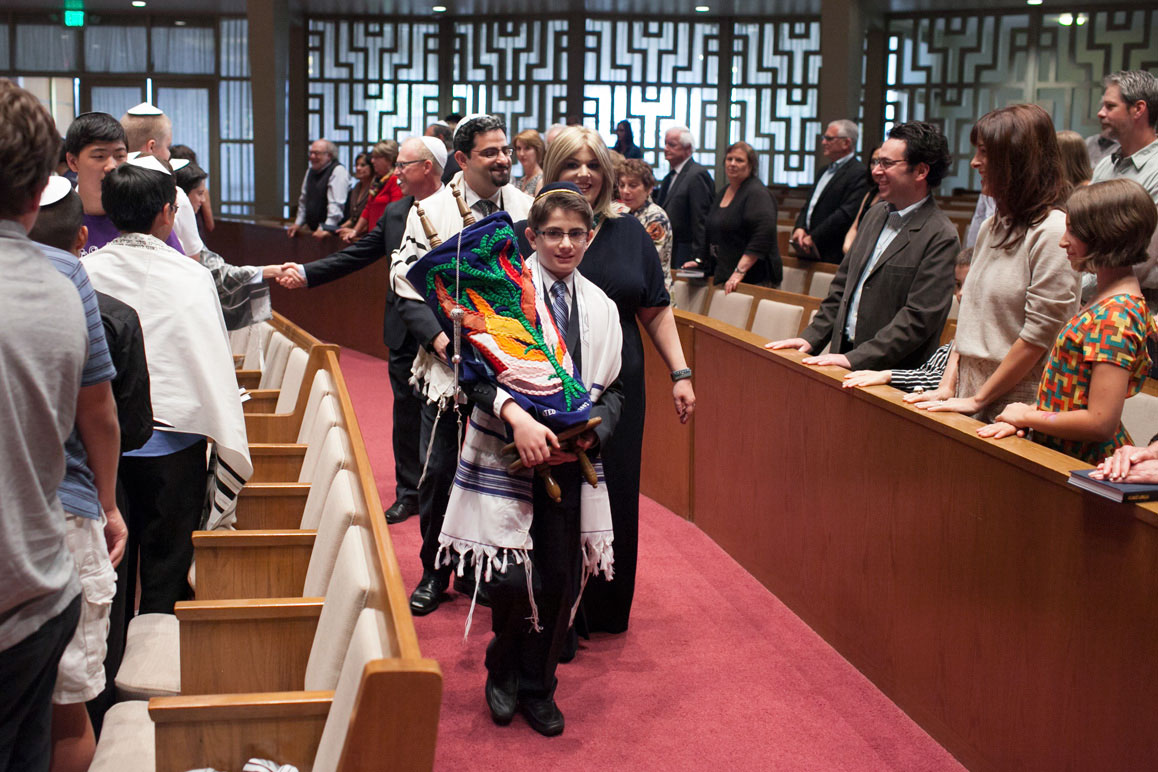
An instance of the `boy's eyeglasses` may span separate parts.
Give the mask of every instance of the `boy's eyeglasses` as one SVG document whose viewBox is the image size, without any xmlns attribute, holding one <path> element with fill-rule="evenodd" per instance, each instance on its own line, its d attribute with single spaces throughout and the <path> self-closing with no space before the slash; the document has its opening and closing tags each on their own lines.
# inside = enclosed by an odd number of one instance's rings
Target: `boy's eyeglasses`
<svg viewBox="0 0 1158 772">
<path fill-rule="evenodd" d="M 586 243 L 588 239 L 589 231 L 578 229 L 567 231 L 552 228 L 548 229 L 536 230 L 535 233 L 543 239 L 548 246 L 554 246 L 560 244 L 565 236 L 573 244 L 578 245 L 582 245 Z"/>
</svg>

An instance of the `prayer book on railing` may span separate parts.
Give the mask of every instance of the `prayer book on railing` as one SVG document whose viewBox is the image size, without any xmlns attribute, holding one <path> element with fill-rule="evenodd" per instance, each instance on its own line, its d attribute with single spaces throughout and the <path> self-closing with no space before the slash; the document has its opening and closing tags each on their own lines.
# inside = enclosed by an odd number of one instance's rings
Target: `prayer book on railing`
<svg viewBox="0 0 1158 772">
<path fill-rule="evenodd" d="M 1128 502 L 1137 503 L 1158 500 L 1158 485 L 1152 484 L 1118 483 L 1105 480 L 1094 479 L 1090 475 L 1092 469 L 1071 471 L 1069 480 L 1069 484 L 1118 502 Z"/>
</svg>

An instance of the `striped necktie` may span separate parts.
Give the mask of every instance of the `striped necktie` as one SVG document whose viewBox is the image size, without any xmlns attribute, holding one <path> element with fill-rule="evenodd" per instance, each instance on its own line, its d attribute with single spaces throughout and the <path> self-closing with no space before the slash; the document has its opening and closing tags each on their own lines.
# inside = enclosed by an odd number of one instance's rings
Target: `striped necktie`
<svg viewBox="0 0 1158 772">
<path fill-rule="evenodd" d="M 480 199 L 472 206 L 475 208 L 485 217 L 495 212 L 499 209 L 496 204 L 488 199 Z"/>
<path fill-rule="evenodd" d="M 569 314 L 567 292 L 565 281 L 559 280 L 554 283 L 550 290 L 552 315 L 561 339 L 565 344 L 566 339 Z"/>
</svg>

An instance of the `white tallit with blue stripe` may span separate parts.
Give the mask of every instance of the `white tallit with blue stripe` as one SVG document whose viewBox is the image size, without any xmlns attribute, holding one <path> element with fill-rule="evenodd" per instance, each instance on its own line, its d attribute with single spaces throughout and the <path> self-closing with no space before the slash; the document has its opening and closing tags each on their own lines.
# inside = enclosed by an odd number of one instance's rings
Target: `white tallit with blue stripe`
<svg viewBox="0 0 1158 772">
<path fill-rule="evenodd" d="M 530 589 L 532 539 L 531 535 L 533 470 L 522 469 L 513 475 L 506 470 L 513 458 L 500 452 L 511 439 L 506 423 L 476 406 L 468 422 L 464 443 L 442 530 L 437 561 L 441 566 L 453 564 L 457 556 L 460 576 L 472 565 L 477 581 L 489 581 L 495 571 L 505 572 L 511 564 L 526 564 Z M 574 275 L 574 299 L 579 325 L 581 349 L 581 378 L 595 403 L 605 388 L 618 378 L 621 362 L 622 336 L 617 307 L 602 291 L 576 271 Z M 613 574 L 613 533 L 609 501 L 600 460 L 592 459 L 599 481 L 597 489 L 583 483 L 581 490 L 581 547 L 583 559 L 583 583 L 591 574 L 600 573 L 610 580 Z M 535 254 L 528 259 L 535 285 L 539 319 L 550 319 L 545 282 Z M 544 335 L 554 337 L 554 326 L 544 326 Z M 537 628 L 537 610 L 532 596 L 533 622 Z"/>
</svg>

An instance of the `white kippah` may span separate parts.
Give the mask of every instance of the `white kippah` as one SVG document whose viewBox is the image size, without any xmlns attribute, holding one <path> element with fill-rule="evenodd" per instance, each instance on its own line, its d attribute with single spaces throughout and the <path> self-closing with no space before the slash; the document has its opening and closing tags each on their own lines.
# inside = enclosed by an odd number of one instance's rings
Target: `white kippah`
<svg viewBox="0 0 1158 772">
<path fill-rule="evenodd" d="M 167 175 L 171 175 L 170 170 L 163 165 L 156 157 L 151 155 L 143 156 L 136 152 L 125 162 L 137 167 L 159 172 Z"/>
<path fill-rule="evenodd" d="M 481 113 L 473 113 L 466 116 L 460 120 L 456 127 L 454 136 L 456 137 L 458 133 L 462 131 L 464 126 L 477 119 L 488 117 L 487 114 Z"/>
<path fill-rule="evenodd" d="M 143 102 L 127 110 L 127 115 L 140 116 L 155 116 L 164 114 L 162 110 L 146 102 Z"/>
<path fill-rule="evenodd" d="M 40 206 L 45 207 L 50 206 L 60 201 L 73 189 L 72 184 L 67 178 L 56 175 L 51 175 L 42 193 L 40 200 Z"/>
<path fill-rule="evenodd" d="M 169 163 L 173 172 L 180 170 L 190 163 L 190 159 L 171 158 Z"/>
<path fill-rule="evenodd" d="M 445 145 L 442 140 L 435 137 L 430 137 L 424 136 L 419 138 L 426 147 L 434 156 L 435 160 L 439 166 L 445 168 L 448 153 Z"/>
</svg>

